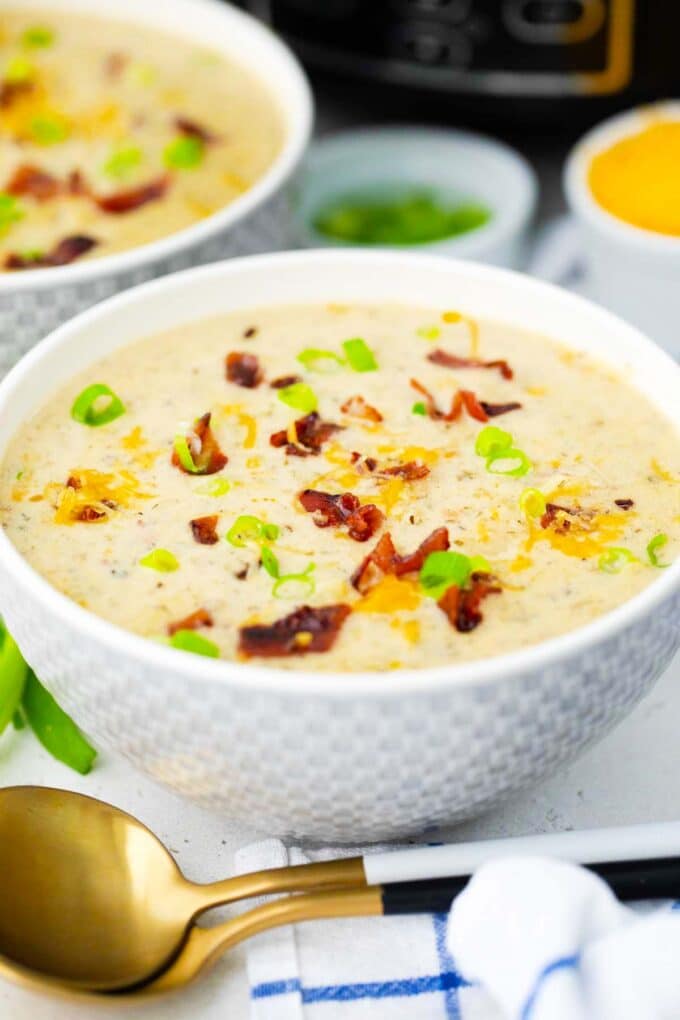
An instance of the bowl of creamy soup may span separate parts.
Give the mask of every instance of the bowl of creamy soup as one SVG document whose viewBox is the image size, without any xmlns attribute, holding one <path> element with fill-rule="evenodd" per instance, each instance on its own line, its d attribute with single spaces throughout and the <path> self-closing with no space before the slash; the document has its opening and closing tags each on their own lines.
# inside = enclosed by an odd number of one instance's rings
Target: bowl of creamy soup
<svg viewBox="0 0 680 1020">
<path fill-rule="evenodd" d="M 159 5 L 120 0 L 10 0 L 0 17 L 0 370 L 6 370 L 22 351 L 74 312 L 124 287 L 165 272 L 226 256 L 285 247 L 285 203 L 282 190 L 306 147 L 311 125 L 311 97 L 303 72 L 289 50 L 260 23 L 221 0 L 168 0 Z"/>
<path fill-rule="evenodd" d="M 565 762 L 622 716 L 657 678 L 677 646 L 680 563 L 680 368 L 633 328 L 582 299 L 523 276 L 482 266 L 402 254 L 312 251 L 235 260 L 153 281 L 85 312 L 32 350 L 0 386 L 3 429 L 0 476 L 0 611 L 29 661 L 87 732 L 158 779 L 199 802 L 279 833 L 323 839 L 379 839 L 461 819 Z"/>
</svg>

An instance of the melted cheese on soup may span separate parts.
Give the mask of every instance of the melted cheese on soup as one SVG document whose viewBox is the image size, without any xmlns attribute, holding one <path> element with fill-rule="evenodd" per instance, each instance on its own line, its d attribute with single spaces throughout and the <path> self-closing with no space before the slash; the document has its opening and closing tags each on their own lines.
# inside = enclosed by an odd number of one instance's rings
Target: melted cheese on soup
<svg viewBox="0 0 680 1020">
<path fill-rule="evenodd" d="M 263 175 L 279 152 L 283 138 L 282 119 L 275 99 L 253 74 L 215 52 L 196 48 L 184 39 L 123 22 L 45 12 L 8 10 L 0 14 L 0 268 L 11 270 L 51 266 L 123 251 L 183 229 L 232 202 Z"/>
<path fill-rule="evenodd" d="M 454 310 L 388 306 L 304 306 L 255 309 L 191 324 L 120 349 L 71 381 L 13 438 L 1 472 L 1 522 L 18 550 L 50 583 L 86 608 L 130 631 L 198 652 L 307 670 L 387 670 L 464 662 L 518 649 L 579 627 L 638 593 L 680 552 L 680 436 L 667 419 L 612 369 L 543 337 L 491 322 L 472 322 Z"/>
</svg>

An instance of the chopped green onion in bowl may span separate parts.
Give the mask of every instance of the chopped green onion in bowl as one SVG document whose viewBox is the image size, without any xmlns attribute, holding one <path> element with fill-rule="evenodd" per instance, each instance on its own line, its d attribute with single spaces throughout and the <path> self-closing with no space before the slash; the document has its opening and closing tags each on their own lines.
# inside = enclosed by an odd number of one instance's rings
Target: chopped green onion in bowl
<svg viewBox="0 0 680 1020">
<path fill-rule="evenodd" d="M 4 192 L 0 192 L 0 236 L 6 233 L 14 223 L 19 222 L 25 216 L 25 209 L 21 202 L 13 195 Z"/>
<path fill-rule="evenodd" d="M 519 503 L 520 508 L 528 519 L 542 517 L 546 510 L 546 499 L 542 492 L 536 488 L 527 488 L 521 493 Z"/>
<path fill-rule="evenodd" d="M 426 595 L 438 601 L 453 584 L 462 589 L 467 582 L 472 572 L 472 563 L 470 558 L 464 554 L 451 551 L 436 551 L 428 555 L 419 574 L 420 585 Z"/>
<path fill-rule="evenodd" d="M 27 28 L 22 34 L 21 39 L 22 45 L 27 48 L 46 48 L 52 45 L 55 39 L 55 33 L 50 27 L 42 25 L 34 25 Z"/>
<path fill-rule="evenodd" d="M 267 546 L 263 546 L 261 550 L 261 564 L 270 577 L 278 580 L 280 576 L 280 568 L 278 559 Z"/>
<path fill-rule="evenodd" d="M 601 571 L 614 574 L 622 571 L 627 565 L 638 561 L 634 554 L 629 550 L 623 547 L 610 547 L 601 554 L 598 561 L 598 566 Z"/>
<path fill-rule="evenodd" d="M 231 488 L 231 482 L 225 478 L 218 477 L 210 480 L 196 487 L 194 491 L 198 494 L 215 498 L 227 494 Z"/>
<path fill-rule="evenodd" d="M 437 326 L 424 326 L 417 329 L 416 333 L 420 338 L 428 340 L 437 340 L 441 335 L 441 329 Z"/>
<path fill-rule="evenodd" d="M 156 548 L 139 560 L 140 565 L 162 573 L 168 573 L 173 572 L 179 569 L 179 562 L 172 552 L 166 549 L 160 548 Z"/>
<path fill-rule="evenodd" d="M 374 355 L 370 348 L 362 338 L 353 338 L 343 342 L 342 346 L 344 350 L 349 364 L 352 369 L 357 372 L 369 372 L 378 370 L 378 365 Z"/>
<path fill-rule="evenodd" d="M 121 400 L 108 385 L 101 383 L 95 383 L 85 388 L 76 398 L 71 409 L 71 416 L 75 422 L 93 427 L 99 427 L 114 421 L 125 413 L 125 407 Z"/>
<path fill-rule="evenodd" d="M 305 383 L 292 383 L 291 385 L 283 387 L 277 391 L 279 401 L 294 409 L 301 411 L 306 414 L 315 411 L 318 405 L 317 397 L 311 387 Z"/>
<path fill-rule="evenodd" d="M 70 131 L 68 123 L 65 119 L 58 115 L 51 115 L 43 114 L 32 119 L 30 126 L 31 135 L 33 139 L 37 144 L 47 146 L 59 143 L 65 141 L 69 137 Z"/>
<path fill-rule="evenodd" d="M 405 246 L 432 243 L 461 235 L 484 226 L 493 216 L 486 206 L 474 201 L 453 201 L 426 190 L 394 190 L 391 196 L 385 197 L 385 190 L 374 189 L 373 193 L 355 193 L 339 199 L 317 212 L 313 219 L 313 226 L 319 233 L 335 240 L 362 245 L 386 245 Z"/>
<path fill-rule="evenodd" d="M 297 360 L 309 371 L 323 373 L 331 373 L 337 371 L 344 364 L 343 359 L 331 351 L 313 348 L 307 348 L 297 356 Z"/>
<path fill-rule="evenodd" d="M 6 65 L 2 74 L 2 79 L 6 84 L 15 85 L 20 85 L 32 81 L 36 73 L 36 69 L 33 63 L 23 56 L 14 56 Z"/>
<path fill-rule="evenodd" d="M 652 566 L 658 568 L 663 569 L 669 566 L 669 564 L 660 562 L 657 553 L 657 551 L 665 546 L 668 541 L 668 534 L 661 533 L 654 536 L 647 545 L 646 550 L 649 561 Z"/>
<path fill-rule="evenodd" d="M 143 161 L 143 153 L 140 147 L 135 145 L 126 145 L 112 151 L 108 158 L 102 166 L 103 173 L 115 179 L 121 179 L 127 176 L 141 165 Z"/>
<path fill-rule="evenodd" d="M 261 544 L 266 541 L 275 541 L 281 533 L 278 525 L 264 522 L 260 518 L 249 515 L 240 515 L 226 534 L 226 540 L 236 548 L 243 548 L 250 542 Z"/>
<path fill-rule="evenodd" d="M 418 415 L 422 416 L 426 416 L 426 405 L 422 402 L 415 402 L 411 409 L 412 413 Z"/>
<path fill-rule="evenodd" d="M 181 135 L 167 144 L 163 152 L 163 158 L 167 167 L 171 169 L 193 169 L 200 165 L 204 157 L 205 145 L 201 139 L 193 135 Z"/>
<path fill-rule="evenodd" d="M 475 453 L 480 456 L 485 457 L 496 456 L 500 453 L 512 447 L 513 439 L 512 435 L 508 432 L 495 426 L 487 426 L 478 433 L 475 444 Z"/>
<path fill-rule="evenodd" d="M 316 587 L 314 578 L 311 576 L 315 569 L 315 563 L 310 563 L 303 573 L 293 573 L 280 576 L 274 585 L 272 591 L 274 598 L 304 600 L 314 593 Z"/>
<path fill-rule="evenodd" d="M 521 450 L 513 446 L 513 438 L 510 433 L 495 426 L 486 426 L 478 433 L 475 444 L 475 451 L 477 455 L 485 458 L 487 471 L 492 474 L 506 475 L 512 477 L 521 477 L 527 474 L 533 467 L 532 463 L 526 454 Z"/>
<path fill-rule="evenodd" d="M 219 648 L 215 643 L 207 639 L 193 630 L 187 629 L 180 629 L 174 633 L 170 639 L 170 645 L 177 649 L 208 657 L 215 658 L 219 658 Z"/>
</svg>

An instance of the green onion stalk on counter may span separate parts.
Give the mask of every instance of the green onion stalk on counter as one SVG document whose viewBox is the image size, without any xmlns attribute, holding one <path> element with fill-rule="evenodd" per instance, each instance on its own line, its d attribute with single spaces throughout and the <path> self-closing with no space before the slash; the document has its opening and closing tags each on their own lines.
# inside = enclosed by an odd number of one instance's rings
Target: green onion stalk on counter
<svg viewBox="0 0 680 1020">
<path fill-rule="evenodd" d="M 95 761 L 97 754 L 70 717 L 60 707 L 23 658 L 16 643 L 0 620 L 0 736 L 11 723 L 16 730 L 24 730 L 27 724 L 49 753 L 58 760 L 83 775 L 89 773 Z"/>
<path fill-rule="evenodd" d="M 433 191 L 421 189 L 390 191 L 389 184 L 383 189 L 350 194 L 330 203 L 316 212 L 312 222 L 317 232 L 330 238 L 350 244 L 408 246 L 442 241 L 468 233 L 487 224 L 492 218 L 492 211 L 479 201 L 447 199 Z"/>
</svg>

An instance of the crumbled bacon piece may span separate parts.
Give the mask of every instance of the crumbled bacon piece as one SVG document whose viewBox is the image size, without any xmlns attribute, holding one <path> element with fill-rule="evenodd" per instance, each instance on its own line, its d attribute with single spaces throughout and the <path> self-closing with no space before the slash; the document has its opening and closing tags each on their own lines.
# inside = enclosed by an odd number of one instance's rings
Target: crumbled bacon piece
<svg viewBox="0 0 680 1020">
<path fill-rule="evenodd" d="M 485 401 L 480 401 L 481 406 L 488 418 L 499 416 L 510 412 L 514 410 L 522 408 L 522 404 L 518 402 L 511 402 L 503 404 L 492 404 Z"/>
<path fill-rule="evenodd" d="M 411 481 L 421 479 L 429 475 L 430 471 L 429 466 L 413 461 L 380 469 L 379 474 L 383 476 L 400 477 L 407 481 Z"/>
<path fill-rule="evenodd" d="M 383 535 L 371 553 L 365 558 L 351 577 L 351 583 L 360 592 L 364 594 L 377 584 L 385 574 L 391 574 L 398 576 L 419 571 L 430 553 L 440 551 L 446 551 L 449 547 L 449 536 L 447 527 L 441 527 L 432 532 L 418 547 L 413 553 L 402 556 L 397 553 L 389 533 Z"/>
<path fill-rule="evenodd" d="M 53 198 L 62 192 L 63 188 L 62 183 L 50 173 L 31 164 L 22 164 L 17 168 L 5 187 L 6 192 L 15 196 L 22 196 L 29 195 L 41 203 Z"/>
<path fill-rule="evenodd" d="M 185 618 L 175 622 L 168 624 L 167 630 L 170 636 L 181 630 L 196 630 L 202 627 L 212 627 L 214 622 L 211 614 L 205 608 L 199 608 Z"/>
<path fill-rule="evenodd" d="M 207 412 L 196 421 L 192 430 L 186 437 L 196 470 L 195 472 L 187 472 L 183 466 L 176 451 L 172 455 L 172 464 L 186 473 L 193 473 L 205 475 L 211 475 L 222 469 L 228 461 L 227 456 L 222 453 L 210 427 L 211 413 Z"/>
<path fill-rule="evenodd" d="M 438 602 L 438 605 L 446 615 L 452 625 L 461 633 L 467 633 L 475 629 L 483 621 L 483 615 L 480 608 L 481 603 L 488 595 L 501 593 L 502 589 L 491 575 L 479 572 L 470 575 L 471 588 L 460 589 L 455 585 L 451 585 Z"/>
<path fill-rule="evenodd" d="M 191 529 L 194 540 L 199 544 L 210 545 L 216 544 L 219 540 L 216 530 L 217 524 L 220 516 L 216 514 L 197 518 L 190 520 L 189 524 Z"/>
<path fill-rule="evenodd" d="M 342 430 L 342 427 L 335 424 L 322 421 L 318 412 L 314 411 L 294 423 L 296 438 L 296 443 L 290 443 L 287 429 L 271 434 L 270 442 L 273 447 L 285 447 L 288 455 L 305 456 L 319 453 L 324 443 L 335 433 Z"/>
<path fill-rule="evenodd" d="M 280 377 L 270 382 L 270 387 L 276 389 L 285 388 L 300 382 L 301 381 L 301 377 L 297 375 L 290 375 L 286 376 Z"/>
<path fill-rule="evenodd" d="M 105 57 L 104 66 L 105 75 L 113 79 L 118 78 L 122 73 L 129 62 L 129 58 L 127 54 L 119 52 L 112 52 Z"/>
<path fill-rule="evenodd" d="M 85 235 L 74 235 L 65 238 L 58 242 L 52 250 L 44 254 L 35 256 L 10 253 L 5 260 L 5 268 L 9 270 L 18 270 L 38 268 L 63 266 L 71 263 L 89 251 L 98 244 L 96 240 Z"/>
<path fill-rule="evenodd" d="M 622 509 L 626 511 L 630 509 L 634 506 L 634 501 L 629 498 L 625 499 L 618 499 L 614 501 L 615 505 Z"/>
<path fill-rule="evenodd" d="M 383 416 L 376 408 L 366 402 L 362 396 L 358 395 L 350 398 L 342 404 L 341 411 L 349 416 L 368 421 L 379 422 L 383 421 Z"/>
<path fill-rule="evenodd" d="M 427 355 L 427 359 L 434 364 L 454 369 L 479 368 L 497 369 L 503 378 L 508 380 L 512 379 L 514 375 L 513 371 L 506 360 L 502 359 L 487 361 L 475 358 L 468 358 L 448 353 L 440 349 L 436 349 Z"/>
<path fill-rule="evenodd" d="M 85 505 L 77 511 L 74 519 L 84 522 L 91 522 L 98 521 L 107 516 L 104 510 L 99 510 L 95 507 L 91 505 Z"/>
<path fill-rule="evenodd" d="M 169 187 L 170 179 L 168 175 L 163 175 L 151 181 L 138 187 L 104 196 L 92 196 L 96 204 L 102 211 L 114 214 L 123 214 L 137 209 L 148 203 L 162 198 Z"/>
<path fill-rule="evenodd" d="M 384 516 L 381 510 L 373 504 L 361 505 L 359 499 L 353 494 L 348 492 L 336 495 L 315 490 L 307 489 L 302 492 L 298 498 L 306 511 L 313 514 L 313 520 L 317 527 L 324 528 L 331 526 L 339 527 L 346 526 L 350 537 L 361 542 L 368 540 L 382 524 Z"/>
<path fill-rule="evenodd" d="M 0 108 L 9 108 L 19 96 L 30 93 L 34 87 L 34 83 L 28 80 L 15 82 L 7 81 L 0 82 Z"/>
<path fill-rule="evenodd" d="M 410 379 L 410 385 L 425 398 L 425 405 L 428 416 L 433 419 L 451 422 L 458 420 L 464 408 L 470 416 L 476 420 L 483 422 L 488 421 L 488 415 L 483 405 L 472 391 L 464 390 L 457 390 L 453 397 L 449 412 L 444 412 L 439 409 L 433 396 L 417 379 Z"/>
<path fill-rule="evenodd" d="M 572 517 L 578 516 L 578 508 L 571 508 L 553 503 L 547 503 L 545 512 L 541 515 L 540 524 L 542 529 L 546 529 L 552 525 L 558 517 L 559 514 L 565 514 Z M 564 524 L 569 525 L 568 520 Z"/>
<path fill-rule="evenodd" d="M 254 625 L 242 627 L 239 632 L 239 651 L 246 656 L 271 657 L 305 654 L 311 652 L 325 652 L 331 649 L 337 638 L 341 628 L 351 611 L 349 605 L 338 604 L 315 608 L 303 606 L 286 616 L 268 625 Z"/>
<path fill-rule="evenodd" d="M 177 115 L 174 120 L 174 126 L 181 134 L 194 138 L 206 144 L 215 143 L 218 139 L 217 135 L 211 132 L 195 121 L 182 115 Z"/>
<path fill-rule="evenodd" d="M 249 353 L 233 351 L 226 356 L 226 376 L 229 381 L 245 388 L 256 388 L 262 380 L 263 376 L 257 356 Z"/>
</svg>

